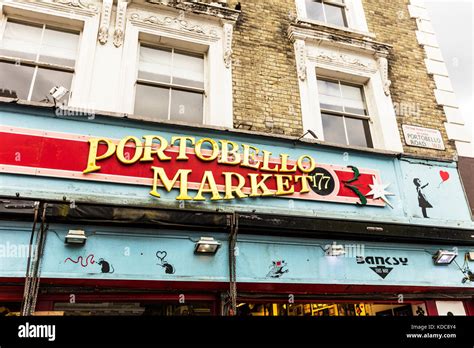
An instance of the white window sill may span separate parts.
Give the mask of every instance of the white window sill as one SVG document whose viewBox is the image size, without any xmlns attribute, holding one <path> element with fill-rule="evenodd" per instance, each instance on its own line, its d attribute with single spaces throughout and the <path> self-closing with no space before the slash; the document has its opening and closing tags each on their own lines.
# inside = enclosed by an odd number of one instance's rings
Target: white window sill
<svg viewBox="0 0 474 348">
<path fill-rule="evenodd" d="M 297 24 L 304 25 L 308 26 L 308 25 L 312 26 L 323 27 L 330 29 L 341 31 L 342 31 L 353 36 L 356 36 L 374 39 L 376 37 L 374 33 L 359 30 L 352 28 L 336 25 L 320 21 L 310 19 L 306 18 L 298 18 L 297 20 Z"/>
</svg>

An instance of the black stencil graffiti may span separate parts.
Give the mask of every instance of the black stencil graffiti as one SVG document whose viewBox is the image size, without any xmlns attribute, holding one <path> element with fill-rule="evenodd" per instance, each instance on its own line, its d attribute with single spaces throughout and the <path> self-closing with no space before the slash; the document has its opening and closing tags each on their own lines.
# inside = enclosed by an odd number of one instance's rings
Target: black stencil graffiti
<svg viewBox="0 0 474 348">
<path fill-rule="evenodd" d="M 166 274 L 174 274 L 175 272 L 175 268 L 164 259 L 167 257 L 167 252 L 165 251 L 158 251 L 156 252 L 156 256 L 159 260 L 159 262 L 160 263 L 156 264 L 164 268 Z"/>
<path fill-rule="evenodd" d="M 114 273 L 114 269 L 113 265 L 112 265 L 108 262 L 101 258 L 100 258 L 98 262 L 97 262 L 101 267 L 101 272 L 104 273 Z"/>
<path fill-rule="evenodd" d="M 272 265 L 270 266 L 270 270 L 268 274 L 267 273 L 267 277 L 276 278 L 280 278 L 284 273 L 288 273 L 289 271 L 287 268 L 287 263 L 283 260 L 279 261 L 272 261 Z"/>
<path fill-rule="evenodd" d="M 421 185 L 421 181 L 419 178 L 415 178 L 413 182 L 416 187 L 417 192 L 418 194 L 418 198 L 419 206 L 422 210 L 423 217 L 425 218 L 429 218 L 427 214 L 427 208 L 433 208 L 433 207 L 428 201 L 424 192 L 422 191 L 430 184 Z"/>
</svg>

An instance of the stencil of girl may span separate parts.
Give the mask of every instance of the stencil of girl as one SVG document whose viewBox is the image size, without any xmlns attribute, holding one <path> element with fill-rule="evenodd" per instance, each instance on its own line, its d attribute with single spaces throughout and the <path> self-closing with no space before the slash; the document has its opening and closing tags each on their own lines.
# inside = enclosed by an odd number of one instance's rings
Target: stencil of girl
<svg viewBox="0 0 474 348">
<path fill-rule="evenodd" d="M 419 178 L 415 178 L 413 182 L 416 187 L 418 195 L 419 207 L 423 208 L 422 209 L 422 213 L 424 218 L 429 218 L 427 214 L 427 208 L 433 208 L 433 207 L 428 201 L 425 194 L 424 195 L 423 189 L 427 187 L 430 184 L 428 183 L 425 185 L 421 186 L 421 181 Z"/>
</svg>

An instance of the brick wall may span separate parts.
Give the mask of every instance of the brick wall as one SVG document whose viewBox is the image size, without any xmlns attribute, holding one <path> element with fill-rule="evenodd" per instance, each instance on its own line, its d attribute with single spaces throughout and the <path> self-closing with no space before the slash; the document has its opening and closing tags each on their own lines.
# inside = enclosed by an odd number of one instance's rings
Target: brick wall
<svg viewBox="0 0 474 348">
<path fill-rule="evenodd" d="M 303 132 L 301 116 L 299 90 L 293 46 L 287 38 L 287 31 L 290 13 L 295 13 L 295 3 L 290 0 L 244 0 L 242 4 L 242 15 L 234 31 L 233 85 L 234 93 L 234 127 L 248 129 L 248 125 L 252 125 L 251 130 L 298 136 Z M 232 1 L 230 6 L 235 6 L 236 1 Z"/>
<path fill-rule="evenodd" d="M 437 105 L 434 93 L 435 83 L 432 77 L 428 75 L 424 60 L 425 56 L 423 48 L 418 44 L 416 36 L 416 20 L 409 17 L 408 9 L 408 0 L 396 0 L 384 1 L 382 7 L 380 0 L 363 0 L 369 30 L 376 35 L 376 40 L 392 45 L 393 49 L 389 58 L 389 76 L 392 81 L 391 92 L 396 109 L 405 111 L 399 112 L 398 121 L 402 136 L 401 124 L 407 124 L 416 125 L 440 130 L 446 147 L 446 151 L 440 151 L 404 146 L 405 153 L 449 158 L 453 158 L 456 152 L 454 143 L 448 140 L 444 124 L 446 118 L 442 107 Z"/>
<path fill-rule="evenodd" d="M 233 78 L 234 98 L 234 127 L 260 131 L 297 136 L 303 133 L 296 66 L 293 46 L 287 37 L 287 30 L 290 20 L 290 14 L 296 13 L 295 0 L 244 0 L 242 4 L 242 16 L 235 28 L 233 49 L 234 53 Z M 448 140 L 444 124 L 446 120 L 442 107 L 437 105 L 433 90 L 435 86 L 434 80 L 427 72 L 424 62 L 424 52 L 417 42 L 415 19 L 411 19 L 408 13 L 408 0 L 397 0 L 385 1 L 381 7 L 380 0 L 363 0 L 369 30 L 376 35 L 376 40 L 394 46 L 389 59 L 389 74 L 392 81 L 391 89 L 394 106 L 397 111 L 400 135 L 404 144 L 401 125 L 406 124 L 416 125 L 441 130 L 447 151 L 441 151 L 404 146 L 406 153 L 432 157 L 453 158 L 455 154 L 455 145 Z M 237 1 L 230 1 L 230 6 L 234 7 Z"/>
</svg>

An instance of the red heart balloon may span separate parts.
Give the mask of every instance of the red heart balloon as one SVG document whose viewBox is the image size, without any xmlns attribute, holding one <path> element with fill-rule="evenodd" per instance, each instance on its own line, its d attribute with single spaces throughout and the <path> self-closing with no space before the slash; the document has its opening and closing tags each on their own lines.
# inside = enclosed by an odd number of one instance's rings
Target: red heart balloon
<svg viewBox="0 0 474 348">
<path fill-rule="evenodd" d="M 445 182 L 448 180 L 449 180 L 450 176 L 450 174 L 448 172 L 444 171 L 440 171 L 440 175 L 444 183 Z"/>
</svg>

